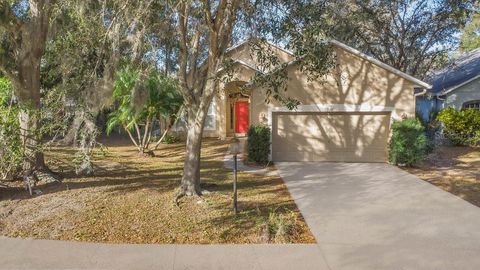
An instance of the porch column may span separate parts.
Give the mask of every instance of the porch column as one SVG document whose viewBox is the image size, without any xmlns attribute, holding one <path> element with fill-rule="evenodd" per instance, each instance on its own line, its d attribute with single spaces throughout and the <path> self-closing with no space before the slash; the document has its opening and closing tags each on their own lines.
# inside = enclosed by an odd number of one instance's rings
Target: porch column
<svg viewBox="0 0 480 270">
<path fill-rule="evenodd" d="M 227 136 L 226 123 L 227 112 L 226 109 L 228 104 L 227 103 L 227 94 L 225 88 L 225 87 L 222 83 L 221 88 L 223 90 L 221 90 L 218 96 L 217 104 L 218 104 L 216 113 L 217 115 L 217 125 L 218 135 L 221 140 L 225 140 Z"/>
</svg>

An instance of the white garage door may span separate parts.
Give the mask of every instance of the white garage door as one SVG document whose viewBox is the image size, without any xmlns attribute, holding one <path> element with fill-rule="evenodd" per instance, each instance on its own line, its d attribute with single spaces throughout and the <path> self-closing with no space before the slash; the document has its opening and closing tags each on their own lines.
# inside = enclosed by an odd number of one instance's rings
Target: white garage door
<svg viewBox="0 0 480 270">
<path fill-rule="evenodd" d="M 390 114 L 384 113 L 300 113 L 273 113 L 272 130 L 272 161 L 327 161 L 350 162 L 385 162 L 387 158 L 387 144 L 389 135 L 390 119 Z"/>
</svg>

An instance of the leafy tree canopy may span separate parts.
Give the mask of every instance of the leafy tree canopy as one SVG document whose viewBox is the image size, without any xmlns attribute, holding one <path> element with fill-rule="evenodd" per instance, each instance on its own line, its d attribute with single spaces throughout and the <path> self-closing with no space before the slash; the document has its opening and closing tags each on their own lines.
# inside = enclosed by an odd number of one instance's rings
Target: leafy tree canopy
<svg viewBox="0 0 480 270">
<path fill-rule="evenodd" d="M 471 20 L 462 31 L 461 38 L 460 51 L 463 52 L 467 52 L 475 49 L 480 48 L 480 13 L 475 13 L 472 18 Z"/>
</svg>

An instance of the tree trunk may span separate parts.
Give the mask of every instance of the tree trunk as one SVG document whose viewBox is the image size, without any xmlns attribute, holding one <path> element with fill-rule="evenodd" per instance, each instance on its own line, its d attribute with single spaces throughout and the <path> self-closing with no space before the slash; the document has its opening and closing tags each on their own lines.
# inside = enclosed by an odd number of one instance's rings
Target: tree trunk
<svg viewBox="0 0 480 270">
<path fill-rule="evenodd" d="M 25 156 L 23 164 L 23 170 L 24 178 L 29 176 L 36 170 L 45 170 L 46 168 L 43 154 L 39 148 L 39 143 L 41 139 L 41 135 L 38 132 L 40 109 L 40 60 L 36 61 L 27 57 L 26 57 L 22 63 L 20 75 L 20 81 L 17 86 L 17 93 L 21 109 L 19 114 L 20 130 L 21 133 Z"/>
<path fill-rule="evenodd" d="M 43 153 L 39 150 L 39 141 L 40 139 L 36 133 L 38 126 L 38 122 L 37 113 L 33 113 L 27 110 L 22 110 L 19 114 L 20 128 L 25 157 L 23 164 L 23 173 L 27 175 L 31 174 L 34 170 L 39 169 L 43 169 L 46 167 L 45 165 Z"/>
<path fill-rule="evenodd" d="M 186 150 L 184 168 L 183 176 L 181 182 L 181 188 L 178 196 L 184 196 L 201 195 L 200 180 L 200 170 L 201 148 L 203 133 L 203 128 L 209 105 L 204 104 L 197 107 L 197 110 L 193 109 L 189 110 L 188 115 L 188 125 L 186 145 Z"/>
</svg>

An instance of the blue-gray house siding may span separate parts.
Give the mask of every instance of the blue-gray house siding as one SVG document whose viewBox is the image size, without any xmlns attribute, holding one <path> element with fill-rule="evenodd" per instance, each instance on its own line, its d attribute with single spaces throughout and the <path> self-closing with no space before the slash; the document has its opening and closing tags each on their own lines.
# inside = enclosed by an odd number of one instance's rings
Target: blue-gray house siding
<svg viewBox="0 0 480 270">
<path fill-rule="evenodd" d="M 433 87 L 424 95 L 416 97 L 416 109 L 417 115 L 425 121 L 428 121 L 431 114 L 440 111 L 449 105 L 449 96 L 458 93 L 461 100 L 456 99 L 456 109 L 462 109 L 458 105 L 471 100 L 480 99 L 480 82 L 479 84 L 475 78 L 480 75 L 480 48 L 462 55 L 450 63 L 446 68 L 432 73 L 427 81 Z M 461 95 L 462 91 L 468 91 L 468 95 Z M 474 90 L 472 91 L 472 84 L 474 84 Z"/>
</svg>

